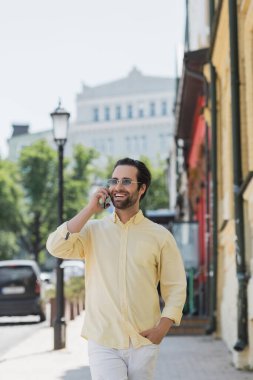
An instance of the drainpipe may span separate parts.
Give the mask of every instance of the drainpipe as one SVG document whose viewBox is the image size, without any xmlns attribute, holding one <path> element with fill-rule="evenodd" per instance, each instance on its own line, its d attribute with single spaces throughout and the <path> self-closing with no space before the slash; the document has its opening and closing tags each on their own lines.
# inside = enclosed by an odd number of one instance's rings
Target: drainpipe
<svg viewBox="0 0 253 380">
<path fill-rule="evenodd" d="M 212 256 L 209 261 L 209 296 L 210 300 L 209 317 L 209 326 L 206 332 L 210 334 L 216 331 L 217 313 L 217 268 L 218 246 L 218 200 L 217 177 L 217 111 L 216 106 L 217 102 L 216 93 L 216 72 L 214 66 L 210 63 L 211 80 L 210 87 L 211 109 L 211 162 L 212 184 L 212 229 Z"/>
<path fill-rule="evenodd" d="M 186 18 L 185 35 L 185 50 L 188 51 L 190 50 L 190 44 L 189 27 L 189 0 L 186 0 Z"/>
<path fill-rule="evenodd" d="M 243 200 L 240 191 L 240 187 L 243 181 L 242 176 L 241 147 L 240 120 L 240 92 L 239 71 L 238 48 L 238 37 L 237 14 L 237 0 L 231 0 L 228 2 L 229 6 L 229 25 L 230 47 L 231 75 L 231 100 L 232 122 L 233 156 L 234 203 L 234 209 L 236 240 L 236 263 L 238 286 L 238 295 L 237 306 L 238 310 L 237 317 L 237 332 L 238 336 L 237 341 L 234 346 L 234 350 L 242 352 L 248 343 L 247 318 L 247 279 L 245 257 L 244 230 L 244 223 Z"/>
<path fill-rule="evenodd" d="M 214 67 L 211 62 L 211 57 L 216 34 L 222 3 L 223 2 L 220 0 L 216 12 L 215 11 L 215 4 L 214 0 L 209 0 L 209 7 L 210 31 L 211 40 L 210 43 L 210 72 L 211 76 L 210 85 L 211 115 L 211 165 L 212 191 L 211 195 L 212 201 L 212 254 L 208 258 L 208 277 L 209 299 L 209 325 L 206 331 L 207 335 L 216 331 L 217 319 L 217 268 L 218 246 L 218 199 L 217 176 L 217 110 L 216 106 L 217 102 L 216 89 L 216 72 Z"/>
<path fill-rule="evenodd" d="M 215 1 L 213 0 L 209 0 L 209 11 L 210 25 L 210 29 L 212 32 L 213 24 L 214 17 L 215 11 Z"/>
<path fill-rule="evenodd" d="M 205 283 L 205 314 L 209 316 L 210 309 L 209 311 L 210 291 L 209 277 L 210 269 L 211 246 L 210 237 L 211 239 L 210 228 L 210 173 L 210 147 L 209 128 L 207 123 L 205 123 L 205 148 L 206 166 L 205 168 L 206 172 L 205 177 L 205 181 L 206 187 L 205 185 L 206 205 L 206 213 L 205 217 L 206 227 L 205 241 L 206 247 L 207 265 L 205 270 L 206 270 L 207 281 Z"/>
</svg>

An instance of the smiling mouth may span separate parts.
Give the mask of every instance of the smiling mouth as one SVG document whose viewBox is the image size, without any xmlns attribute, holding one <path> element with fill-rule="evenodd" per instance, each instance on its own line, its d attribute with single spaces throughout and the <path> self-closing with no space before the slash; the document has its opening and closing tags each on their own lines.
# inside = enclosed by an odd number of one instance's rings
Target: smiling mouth
<svg viewBox="0 0 253 380">
<path fill-rule="evenodd" d="M 126 197 L 126 194 L 119 193 L 115 193 L 114 195 L 114 199 L 117 200 L 118 200 L 122 199 Z"/>
</svg>

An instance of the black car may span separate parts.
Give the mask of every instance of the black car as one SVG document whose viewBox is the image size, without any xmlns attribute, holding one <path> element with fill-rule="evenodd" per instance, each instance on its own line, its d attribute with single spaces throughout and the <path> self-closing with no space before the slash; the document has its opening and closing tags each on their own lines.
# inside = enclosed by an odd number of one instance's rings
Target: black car
<svg viewBox="0 0 253 380">
<path fill-rule="evenodd" d="M 0 261 L 0 316 L 18 316 L 37 315 L 40 317 L 40 321 L 45 321 L 45 316 L 44 305 L 41 296 L 41 288 L 40 271 L 36 262 L 31 260 L 6 260 L 4 261 Z"/>
</svg>

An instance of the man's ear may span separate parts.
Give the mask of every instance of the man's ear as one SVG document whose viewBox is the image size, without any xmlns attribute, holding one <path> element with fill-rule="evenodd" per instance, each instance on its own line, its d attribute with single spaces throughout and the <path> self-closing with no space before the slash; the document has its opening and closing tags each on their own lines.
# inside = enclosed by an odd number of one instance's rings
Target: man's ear
<svg viewBox="0 0 253 380">
<path fill-rule="evenodd" d="M 146 184 L 142 184 L 139 190 L 139 194 L 141 195 L 145 193 L 146 189 Z"/>
</svg>

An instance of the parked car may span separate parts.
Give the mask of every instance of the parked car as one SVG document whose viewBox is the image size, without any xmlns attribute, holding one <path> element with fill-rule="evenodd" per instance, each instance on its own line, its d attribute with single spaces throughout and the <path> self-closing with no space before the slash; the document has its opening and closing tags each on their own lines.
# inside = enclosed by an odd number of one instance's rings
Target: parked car
<svg viewBox="0 0 253 380">
<path fill-rule="evenodd" d="M 40 317 L 40 321 L 44 321 L 46 319 L 45 314 L 45 306 L 42 299 L 41 292 L 41 286 L 40 271 L 36 262 L 32 260 L 5 260 L 0 262 L 0 316 L 18 316 L 37 315 Z"/>
</svg>

